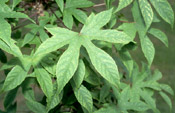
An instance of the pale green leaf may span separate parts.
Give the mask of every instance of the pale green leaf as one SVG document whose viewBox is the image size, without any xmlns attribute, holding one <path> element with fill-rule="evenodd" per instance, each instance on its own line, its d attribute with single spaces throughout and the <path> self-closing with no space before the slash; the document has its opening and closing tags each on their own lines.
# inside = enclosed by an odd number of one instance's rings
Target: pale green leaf
<svg viewBox="0 0 175 113">
<path fill-rule="evenodd" d="M 0 29 L 1 27 L 0 32 L 0 39 L 7 43 L 7 45 L 10 45 L 11 43 L 11 38 L 10 40 L 11 34 L 11 27 L 9 23 L 5 20 L 0 18 Z"/>
<path fill-rule="evenodd" d="M 87 88 L 82 85 L 81 85 L 79 89 L 75 89 L 74 92 L 75 95 L 79 103 L 85 108 L 87 108 L 85 109 L 89 111 L 89 113 L 92 113 L 93 106 L 93 102 L 91 93 L 89 92 Z"/>
<path fill-rule="evenodd" d="M 155 28 L 151 28 L 148 32 L 157 38 L 163 43 L 167 46 L 165 47 L 168 47 L 168 39 L 165 33 L 160 30 Z"/>
<path fill-rule="evenodd" d="M 131 4 L 133 1 L 134 0 L 119 0 L 119 4 L 115 12 L 117 12 Z"/>
<path fill-rule="evenodd" d="M 54 35 L 53 37 L 48 39 L 41 44 L 37 50 L 35 54 L 35 56 L 42 55 L 49 53 L 56 50 L 69 43 L 70 41 L 71 43 L 71 39 L 75 37 L 78 34 L 76 33 L 63 28 L 47 28 L 47 29 L 50 33 Z"/>
<path fill-rule="evenodd" d="M 109 22 L 111 18 L 112 14 L 112 9 L 109 10 L 101 12 L 96 15 L 93 14 L 93 13 L 87 18 L 86 22 L 81 31 L 82 34 L 86 33 L 87 31 L 91 31 L 95 29 L 96 30 L 98 30 Z"/>
<path fill-rule="evenodd" d="M 59 7 L 61 11 L 62 13 L 64 9 L 64 0 L 56 0 L 56 2 Z"/>
<path fill-rule="evenodd" d="M 112 43 L 116 43 L 127 44 L 132 41 L 132 38 L 128 36 L 128 35 L 123 32 L 115 30 L 97 30 L 99 31 L 94 30 L 92 31 L 86 31 L 88 32 L 84 33 L 84 37 L 86 37 L 92 40 L 97 40 L 106 41 Z"/>
<path fill-rule="evenodd" d="M 34 39 L 36 34 L 38 30 L 39 29 L 32 29 L 30 32 L 25 35 L 23 42 L 22 47 L 27 44 Z"/>
<path fill-rule="evenodd" d="M 172 103 L 170 98 L 163 92 L 159 92 L 159 93 L 168 105 L 169 105 L 170 109 L 172 109 Z"/>
<path fill-rule="evenodd" d="M 40 103 L 36 101 L 31 100 L 27 100 L 26 103 L 27 107 L 32 111 L 35 113 L 47 113 L 46 110 L 45 106 Z"/>
<path fill-rule="evenodd" d="M 135 24 L 133 23 L 124 23 L 117 28 L 119 30 L 123 30 L 124 34 L 125 33 L 133 39 L 135 38 L 137 30 L 135 27 Z"/>
<path fill-rule="evenodd" d="M 73 23 L 73 18 L 71 12 L 68 10 L 64 10 L 63 15 L 63 22 L 67 28 L 68 27 L 70 29 L 72 29 Z"/>
<path fill-rule="evenodd" d="M 6 79 L 5 80 L 3 87 L 3 91 L 7 91 L 15 88 L 21 84 L 25 79 L 27 76 L 28 71 L 30 67 L 30 66 L 29 64 L 26 68 L 26 70 L 22 69 L 24 68 L 18 65 L 16 65 L 8 74 Z"/>
<path fill-rule="evenodd" d="M 43 30 L 45 29 L 39 29 L 40 38 L 42 42 L 43 42 L 49 38 L 48 34 Z"/>
<path fill-rule="evenodd" d="M 105 105 L 105 106 L 94 112 L 92 113 L 121 113 L 121 111 L 119 109 L 118 111 L 115 105 Z"/>
<path fill-rule="evenodd" d="M 172 28 L 174 24 L 174 14 L 173 9 L 172 9 L 170 4 L 169 4 L 167 0 L 150 0 L 150 1 L 158 13 L 167 23 L 171 24 Z"/>
<path fill-rule="evenodd" d="M 73 9 L 72 12 L 73 16 L 79 21 L 84 24 L 85 24 L 85 22 L 87 18 L 87 17 L 86 13 L 78 9 Z"/>
<path fill-rule="evenodd" d="M 46 96 L 46 97 L 50 99 L 52 95 L 53 91 L 53 88 L 52 81 L 51 77 L 48 72 L 44 69 L 43 68 L 39 63 L 38 66 L 35 67 L 35 72 L 37 80 L 38 81 L 40 86 L 42 90 Z"/>
<path fill-rule="evenodd" d="M 169 85 L 165 84 L 160 84 L 161 89 L 162 89 L 172 95 L 174 95 L 174 91 L 173 90 Z"/>
<path fill-rule="evenodd" d="M 78 68 L 72 79 L 74 82 L 77 88 L 79 88 L 82 83 L 84 79 L 85 73 L 85 65 L 83 61 L 84 60 L 79 60 L 79 63 Z"/>
<path fill-rule="evenodd" d="M 143 50 L 144 55 L 146 58 L 149 64 L 149 67 L 152 63 L 154 58 L 155 53 L 155 49 L 152 42 L 150 40 L 147 36 L 145 37 L 140 37 L 142 52 Z"/>
<path fill-rule="evenodd" d="M 94 5 L 93 2 L 86 0 L 67 0 L 66 3 L 66 8 L 83 8 L 90 7 Z"/>
<path fill-rule="evenodd" d="M 147 29 L 149 28 L 153 20 L 153 12 L 151 6 L 147 0 L 139 0 L 139 4 L 141 12 L 145 22 Z"/>
<path fill-rule="evenodd" d="M 74 74 L 78 66 L 79 52 L 80 46 L 78 40 L 73 40 L 73 41 L 69 46 L 69 47 L 63 54 L 60 58 L 57 64 L 56 73 L 58 88 L 59 92 L 58 90 L 59 94 L 63 89 L 66 84 L 67 84 Z"/>
<path fill-rule="evenodd" d="M 111 56 L 110 56 L 105 52 L 102 50 L 98 48 L 92 43 L 90 41 L 86 40 L 86 44 L 84 44 L 85 47 L 89 55 L 91 61 L 96 70 L 99 72 L 102 77 L 103 77 L 112 84 L 116 86 L 117 87 L 119 87 L 120 81 L 120 79 L 117 66 Z"/>
<path fill-rule="evenodd" d="M 148 105 L 143 102 L 139 101 L 140 102 L 128 102 L 124 107 L 125 109 L 130 110 L 141 111 L 145 111 L 149 109 Z"/>
<path fill-rule="evenodd" d="M 51 99 L 48 99 L 47 97 L 47 111 L 51 110 L 52 109 L 59 104 L 63 96 L 63 92 L 62 91 L 59 95 L 58 88 L 58 86 L 56 82 L 53 86 L 54 89 L 52 95 Z"/>
</svg>

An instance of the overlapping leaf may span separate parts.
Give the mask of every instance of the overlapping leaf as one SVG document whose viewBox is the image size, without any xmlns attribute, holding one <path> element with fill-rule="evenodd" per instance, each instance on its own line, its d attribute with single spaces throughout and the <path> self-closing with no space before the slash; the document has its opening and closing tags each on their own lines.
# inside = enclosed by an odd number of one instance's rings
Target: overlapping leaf
<svg viewBox="0 0 175 113">
<path fill-rule="evenodd" d="M 84 8 L 92 6 L 94 4 L 90 1 L 86 0 L 66 0 L 66 4 L 64 10 L 63 9 L 63 1 L 61 0 L 57 0 L 57 4 L 58 4 L 61 10 L 62 12 L 63 10 L 63 21 L 66 26 L 71 29 L 72 29 L 73 23 L 73 16 L 80 22 L 84 24 L 87 17 L 86 13 L 83 11 L 77 8 Z"/>
</svg>

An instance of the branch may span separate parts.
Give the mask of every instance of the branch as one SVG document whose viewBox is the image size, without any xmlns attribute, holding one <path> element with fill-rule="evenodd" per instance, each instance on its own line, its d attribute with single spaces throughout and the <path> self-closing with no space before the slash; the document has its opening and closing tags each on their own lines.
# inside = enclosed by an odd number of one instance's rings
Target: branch
<svg viewBox="0 0 175 113">
<path fill-rule="evenodd" d="M 97 4 L 92 7 L 98 7 L 107 5 L 104 3 L 100 3 L 102 4 Z"/>
</svg>

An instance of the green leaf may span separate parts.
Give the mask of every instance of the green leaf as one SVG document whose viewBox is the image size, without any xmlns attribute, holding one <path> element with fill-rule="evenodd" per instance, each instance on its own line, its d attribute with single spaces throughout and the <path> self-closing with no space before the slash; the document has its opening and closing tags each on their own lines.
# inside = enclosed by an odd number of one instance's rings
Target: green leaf
<svg viewBox="0 0 175 113">
<path fill-rule="evenodd" d="M 19 3 L 23 0 L 13 0 L 12 11 Z"/>
<path fill-rule="evenodd" d="M 5 80 L 3 87 L 3 89 L 1 90 L 6 91 L 7 91 L 15 88 L 21 84 L 25 79 L 27 76 L 28 71 L 30 67 L 30 64 L 27 64 L 25 67 L 25 69 L 22 69 L 24 68 L 18 65 L 16 65 L 8 74 Z"/>
<path fill-rule="evenodd" d="M 163 92 L 159 92 L 159 93 L 168 105 L 169 105 L 171 111 L 172 107 L 172 103 L 170 98 Z"/>
<path fill-rule="evenodd" d="M 22 47 L 28 43 L 33 40 L 37 32 L 37 29 L 32 29 L 30 32 L 25 35 L 23 42 Z"/>
<path fill-rule="evenodd" d="M 112 43 L 116 43 L 127 44 L 132 41 L 131 37 L 130 37 L 126 34 L 123 32 L 115 30 L 95 30 L 91 31 L 87 31 L 86 33 L 83 33 L 85 37 L 86 37 L 92 40 L 97 40 L 106 41 Z"/>
<path fill-rule="evenodd" d="M 26 103 L 27 107 L 32 111 L 35 113 L 47 113 L 45 106 L 40 103 L 36 101 L 27 100 Z"/>
<path fill-rule="evenodd" d="M 9 108 L 14 101 L 16 97 L 18 89 L 19 88 L 16 88 L 12 90 L 8 92 L 8 93 L 5 98 L 4 102 L 4 106 L 6 110 Z"/>
<path fill-rule="evenodd" d="M 118 111 L 115 105 L 105 105 L 105 106 L 94 112 L 95 113 L 121 113 L 121 111 L 119 109 Z"/>
<path fill-rule="evenodd" d="M 73 9 L 75 10 L 71 10 L 74 17 L 79 21 L 84 24 L 85 24 L 85 22 L 87 18 L 87 17 L 86 13 L 78 9 Z"/>
<path fill-rule="evenodd" d="M 63 15 L 63 21 L 66 27 L 69 27 L 67 28 L 72 29 L 73 23 L 73 18 L 71 12 L 68 10 L 64 10 Z"/>
<path fill-rule="evenodd" d="M 59 7 L 61 11 L 62 13 L 64 9 L 64 0 L 56 0 L 56 2 Z"/>
<path fill-rule="evenodd" d="M 149 28 L 153 20 L 153 12 L 151 7 L 148 1 L 146 0 L 139 0 L 139 4 L 141 12 L 145 22 L 147 30 Z"/>
<path fill-rule="evenodd" d="M 87 108 L 85 109 L 89 111 L 89 113 L 92 113 L 93 107 L 93 102 L 91 94 L 88 90 L 87 88 L 82 85 L 81 85 L 79 89 L 75 89 L 74 92 L 75 95 L 79 103 L 85 108 Z"/>
<path fill-rule="evenodd" d="M 162 18 L 164 20 L 168 23 L 173 27 L 174 23 L 174 14 L 173 9 L 172 9 L 170 4 L 169 4 L 167 0 L 150 0 L 150 1 L 158 13 Z"/>
<path fill-rule="evenodd" d="M 86 0 L 67 0 L 66 3 L 66 8 L 84 8 L 92 6 L 94 4 L 90 1 Z"/>
<path fill-rule="evenodd" d="M 57 64 L 56 73 L 58 88 L 59 92 L 58 90 L 59 94 L 63 89 L 66 84 L 67 84 L 74 74 L 78 66 L 79 52 L 80 46 L 78 40 L 76 39 L 77 40 L 73 40 L 71 44 L 70 44 L 68 48 L 63 54 L 60 58 Z"/>
<path fill-rule="evenodd" d="M 155 53 L 155 49 L 152 42 L 150 40 L 147 36 L 145 37 L 140 37 L 142 52 L 143 50 L 144 55 L 146 58 L 149 64 L 149 67 L 151 65 L 154 58 Z"/>
<path fill-rule="evenodd" d="M 115 12 L 117 12 L 131 4 L 133 1 L 134 0 L 119 0 L 119 4 Z"/>
<path fill-rule="evenodd" d="M 53 37 L 48 39 L 41 44 L 37 50 L 35 54 L 36 57 L 34 58 L 36 58 L 41 55 L 44 55 L 51 52 L 56 50 L 69 43 L 70 41 L 71 43 L 71 39 L 75 38 L 78 33 L 73 32 L 66 29 L 57 27 L 58 28 L 47 28 L 48 31 L 53 35 L 54 35 Z"/>
<path fill-rule="evenodd" d="M 45 29 L 39 29 L 40 37 L 41 41 L 43 42 L 49 38 L 48 34 L 43 30 Z"/>
<path fill-rule="evenodd" d="M 76 86 L 76 88 L 79 88 L 82 83 L 84 79 L 85 73 L 85 65 L 83 61 L 84 60 L 79 60 L 79 63 L 78 68 L 72 79 L 74 82 Z"/>
<path fill-rule="evenodd" d="M 133 23 L 124 23 L 117 28 L 119 30 L 123 30 L 124 34 L 125 33 L 133 39 L 135 38 L 137 30 L 135 27 L 135 24 Z"/>
<path fill-rule="evenodd" d="M 119 87 L 120 83 L 120 79 L 117 66 L 115 63 L 115 62 L 107 53 L 100 49 L 95 46 L 94 44 L 87 40 L 86 43 L 85 45 L 84 43 L 84 46 L 86 49 L 89 55 L 91 61 L 96 70 L 99 72 L 102 77 L 103 77 L 112 84 L 116 86 L 117 87 Z"/>
<path fill-rule="evenodd" d="M 163 43 L 167 46 L 165 47 L 168 47 L 168 39 L 165 33 L 161 31 L 160 30 L 155 28 L 151 28 L 148 32 L 157 38 Z"/>
<path fill-rule="evenodd" d="M 173 90 L 169 85 L 164 84 L 160 84 L 161 89 L 162 89 L 172 95 L 174 95 L 174 91 Z"/>
<path fill-rule="evenodd" d="M 93 13 L 87 18 L 86 22 L 81 31 L 82 34 L 86 33 L 88 31 L 93 31 L 95 28 L 96 32 L 98 30 L 109 22 L 111 18 L 112 14 L 112 9 L 109 10 L 101 12 L 96 15 L 93 14 Z"/>
<path fill-rule="evenodd" d="M 42 90 L 46 96 L 46 97 L 50 99 L 52 95 L 53 91 L 53 88 L 52 81 L 51 77 L 48 72 L 44 69 L 43 68 L 39 63 L 38 66 L 35 67 L 35 72 L 37 80 L 38 81 L 40 85 Z"/>
<path fill-rule="evenodd" d="M 148 105 L 143 102 L 139 101 L 141 102 L 129 102 L 125 105 L 125 109 L 130 110 L 141 111 L 145 111 L 149 109 Z"/>
<path fill-rule="evenodd" d="M 10 40 L 11 34 L 11 27 L 9 23 L 3 19 L 0 18 L 0 29 L 1 27 L 0 32 L 0 39 L 7 43 L 7 45 L 10 45 L 11 43 L 11 38 Z"/>
<path fill-rule="evenodd" d="M 63 96 L 63 92 L 62 92 L 59 94 L 58 90 L 59 92 L 58 87 L 59 86 L 55 83 L 53 86 L 54 89 L 52 95 L 51 99 L 47 99 L 47 111 L 51 110 L 52 109 L 59 104 Z"/>
</svg>

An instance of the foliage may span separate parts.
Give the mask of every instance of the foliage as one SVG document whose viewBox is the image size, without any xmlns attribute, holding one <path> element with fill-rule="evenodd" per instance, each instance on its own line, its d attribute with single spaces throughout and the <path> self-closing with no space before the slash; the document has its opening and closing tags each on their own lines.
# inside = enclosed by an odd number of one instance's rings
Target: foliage
<svg viewBox="0 0 175 113">
<path fill-rule="evenodd" d="M 22 88 L 22 93 L 25 99 L 26 105 L 31 112 L 40 113 L 69 113 L 73 112 L 82 113 L 133 113 L 145 113 L 150 110 L 156 113 L 160 112 L 157 108 L 155 94 L 159 93 L 168 105 L 171 112 L 172 106 L 170 95 L 174 95 L 174 91 L 168 85 L 157 82 L 163 77 L 159 70 L 150 70 L 154 58 L 155 52 L 154 45 L 149 38 L 149 34 L 153 35 L 168 47 L 168 40 L 166 34 L 157 28 L 152 28 L 152 23 L 161 22 L 161 18 L 173 28 L 174 22 L 174 13 L 170 5 L 167 0 L 119 0 L 118 6 L 115 4 L 116 0 L 105 0 L 106 11 L 96 12 L 95 8 L 101 5 L 93 3 L 93 1 L 85 0 L 42 0 L 44 2 L 15 0 L 0 0 L 0 60 L 3 64 L 0 70 L 5 72 L 5 79 L 1 79 L 0 84 L 0 94 L 6 94 L 4 101 L 4 109 L 2 113 L 17 112 L 17 103 L 15 99 L 19 88 Z M 142 51 L 148 62 L 143 64 L 141 70 L 129 53 L 137 48 L 137 43 L 135 39 L 138 32 Z M 134 21 L 130 22 L 125 16 L 120 14 L 121 10 L 130 5 Z M 42 100 L 37 100 L 34 86 L 42 89 Z M 37 2 L 34 11 L 30 5 L 29 9 L 21 5 L 33 4 Z M 33 11 L 35 18 L 31 16 Z M 11 54 L 12 58 L 6 58 Z M 26 24 L 20 24 L 26 22 Z"/>
</svg>

